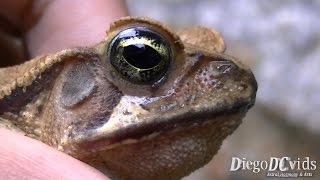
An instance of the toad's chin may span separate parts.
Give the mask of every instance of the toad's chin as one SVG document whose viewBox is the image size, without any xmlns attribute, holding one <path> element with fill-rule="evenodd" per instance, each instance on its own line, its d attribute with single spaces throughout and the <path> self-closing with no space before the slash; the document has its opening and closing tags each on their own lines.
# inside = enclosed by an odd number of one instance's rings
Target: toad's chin
<svg viewBox="0 0 320 180">
<path fill-rule="evenodd" d="M 238 111 L 230 115 L 217 117 L 213 120 L 208 120 L 201 123 L 194 123 L 182 128 L 177 128 L 163 132 L 150 134 L 136 139 L 127 139 L 120 142 L 111 144 L 103 147 L 108 141 L 102 139 L 99 141 L 85 143 L 86 148 L 91 149 L 91 153 L 81 159 L 94 167 L 110 176 L 108 177 L 118 179 L 134 177 L 140 179 L 148 178 L 157 179 L 180 178 L 208 163 L 221 146 L 223 140 L 238 127 L 245 113 Z"/>
</svg>

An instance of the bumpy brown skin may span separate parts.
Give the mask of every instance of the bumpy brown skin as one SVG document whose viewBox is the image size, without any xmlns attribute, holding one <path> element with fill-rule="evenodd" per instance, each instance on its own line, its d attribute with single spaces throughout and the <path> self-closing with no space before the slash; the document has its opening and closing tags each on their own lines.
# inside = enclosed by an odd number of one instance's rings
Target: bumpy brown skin
<svg viewBox="0 0 320 180">
<path fill-rule="evenodd" d="M 210 161 L 219 148 L 223 140 L 237 128 L 248 109 L 254 105 L 257 88 L 257 84 L 253 75 L 248 68 L 235 59 L 224 54 L 225 46 L 223 40 L 219 34 L 213 30 L 197 27 L 183 30 L 176 34 L 156 21 L 144 18 L 136 18 L 128 17 L 119 20 L 112 24 L 104 41 L 92 48 L 77 48 L 35 58 L 24 64 L 0 70 L 0 126 L 23 133 L 71 155 L 97 168 L 112 178 L 117 179 L 177 179 L 186 175 Z M 116 70 L 110 65 L 107 48 L 112 38 L 122 29 L 138 25 L 142 25 L 157 31 L 163 35 L 169 42 L 174 54 L 172 62 L 164 78 L 152 85 L 143 85 L 134 83 L 122 78 Z"/>
</svg>

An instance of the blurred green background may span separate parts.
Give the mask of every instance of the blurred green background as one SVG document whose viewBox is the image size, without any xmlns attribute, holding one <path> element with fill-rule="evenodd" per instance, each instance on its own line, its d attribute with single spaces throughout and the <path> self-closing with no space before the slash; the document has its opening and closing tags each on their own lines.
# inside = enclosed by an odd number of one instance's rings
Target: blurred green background
<svg viewBox="0 0 320 180">
<path fill-rule="evenodd" d="M 297 0 L 271 0 L 267 1 L 247 0 L 201 0 L 197 1 L 187 0 L 126 0 L 130 15 L 145 16 L 152 17 L 169 25 L 174 29 L 179 29 L 184 27 L 201 25 L 214 28 L 222 34 L 227 45 L 227 53 L 240 59 L 251 67 L 257 79 L 259 86 L 256 106 L 248 113 L 241 126 L 229 137 L 225 140 L 221 149 L 209 164 L 190 175 L 184 180 L 199 179 L 203 180 L 216 179 L 273 179 L 266 176 L 267 170 L 254 174 L 251 170 L 233 172 L 229 172 L 232 157 L 245 158 L 249 160 L 265 160 L 269 161 L 270 157 L 282 157 L 287 156 L 293 159 L 308 157 L 317 161 L 317 171 L 311 171 L 314 177 L 306 179 L 320 179 L 320 119 L 320 82 L 319 78 L 320 70 L 320 0 L 303 1 Z"/>
</svg>

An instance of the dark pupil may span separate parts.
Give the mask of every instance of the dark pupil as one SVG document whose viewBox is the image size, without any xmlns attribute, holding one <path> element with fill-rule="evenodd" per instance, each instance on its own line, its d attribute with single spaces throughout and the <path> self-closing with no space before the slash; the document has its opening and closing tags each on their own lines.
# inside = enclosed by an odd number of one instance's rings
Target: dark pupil
<svg viewBox="0 0 320 180">
<path fill-rule="evenodd" d="M 161 61 L 161 57 L 159 53 L 154 49 L 151 47 L 147 45 L 141 44 L 134 44 L 136 45 L 131 45 L 124 47 L 123 54 L 124 57 L 128 63 L 137 68 L 144 69 L 152 68 L 159 64 Z"/>
</svg>

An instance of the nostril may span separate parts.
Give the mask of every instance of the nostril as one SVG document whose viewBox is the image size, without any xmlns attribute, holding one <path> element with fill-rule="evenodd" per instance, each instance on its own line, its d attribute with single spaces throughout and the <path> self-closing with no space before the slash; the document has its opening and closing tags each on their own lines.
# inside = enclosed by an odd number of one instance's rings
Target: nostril
<svg viewBox="0 0 320 180">
<path fill-rule="evenodd" d="M 249 98 L 249 101 L 247 105 L 247 109 L 249 109 L 255 105 L 256 95 L 256 93 L 252 93 L 251 98 Z"/>
</svg>

